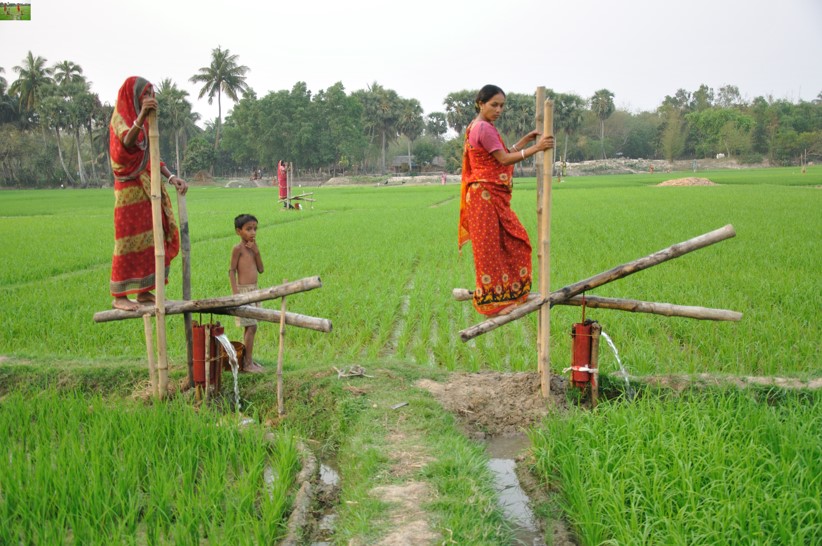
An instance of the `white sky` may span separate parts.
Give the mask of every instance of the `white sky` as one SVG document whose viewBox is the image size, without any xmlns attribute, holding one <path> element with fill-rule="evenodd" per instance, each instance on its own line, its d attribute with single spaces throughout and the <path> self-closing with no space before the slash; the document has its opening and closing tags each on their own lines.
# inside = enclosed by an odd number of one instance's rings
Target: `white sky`
<svg viewBox="0 0 822 546">
<path fill-rule="evenodd" d="M 156 83 L 167 76 L 188 92 L 196 110 L 206 119 L 216 118 L 217 106 L 197 97 L 200 88 L 187 80 L 210 61 L 212 48 L 220 46 L 239 56 L 239 62 L 249 67 L 247 82 L 260 97 L 304 80 L 313 93 L 342 81 L 348 93 L 376 82 L 406 98 L 418 98 L 426 113 L 445 110 L 442 101 L 448 93 L 494 83 L 508 92 L 531 93 L 540 85 L 588 98 L 601 87 L 614 92 L 616 106 L 634 111 L 653 109 L 680 87 L 692 92 L 704 83 L 716 91 L 726 84 L 736 85 L 746 100 L 762 94 L 793 101 L 814 99 L 822 89 L 822 0 L 622 0 L 496 0 L 419 0 L 401 3 L 388 0 L 326 0 L 288 1 L 144 0 L 127 3 L 117 0 L 32 0 L 31 22 L 0 22 L 0 64 L 9 83 L 17 77 L 12 67 L 21 64 L 28 51 L 46 58 L 49 66 L 66 59 L 79 64 L 103 102 L 113 103 L 120 84 L 129 75 L 140 75 Z M 223 101 L 223 116 L 234 104 Z"/>
</svg>

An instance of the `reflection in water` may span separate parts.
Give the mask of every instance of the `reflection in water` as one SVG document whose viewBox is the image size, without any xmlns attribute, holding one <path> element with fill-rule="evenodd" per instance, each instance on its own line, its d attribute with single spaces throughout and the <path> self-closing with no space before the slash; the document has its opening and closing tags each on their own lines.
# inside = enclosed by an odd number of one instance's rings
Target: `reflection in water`
<svg viewBox="0 0 822 546">
<path fill-rule="evenodd" d="M 499 506 L 513 529 L 517 543 L 533 546 L 545 544 L 535 517 L 530 507 L 530 501 L 527 495 L 521 487 L 516 472 L 516 465 L 515 458 L 527 449 L 529 445 L 528 437 L 524 434 L 492 438 L 486 444 L 486 450 L 490 457 L 487 467 L 493 472 L 495 490 L 497 491 Z"/>
</svg>

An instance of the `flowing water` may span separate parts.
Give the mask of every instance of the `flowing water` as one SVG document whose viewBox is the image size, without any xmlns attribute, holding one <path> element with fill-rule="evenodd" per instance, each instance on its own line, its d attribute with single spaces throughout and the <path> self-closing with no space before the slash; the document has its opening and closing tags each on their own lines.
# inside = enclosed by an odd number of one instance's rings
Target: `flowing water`
<svg viewBox="0 0 822 546">
<path fill-rule="evenodd" d="M 530 506 L 530 499 L 522 488 L 516 473 L 516 463 L 515 458 L 529 446 L 529 440 L 525 434 L 519 434 L 514 436 L 496 437 L 487 441 L 486 450 L 490 456 L 488 467 L 494 474 L 494 485 L 498 495 L 498 503 L 514 531 L 516 543 L 531 546 L 544 545 L 545 541 L 541 534 L 534 514 Z"/>
<path fill-rule="evenodd" d="M 236 411 L 240 413 L 240 400 L 238 382 L 238 377 L 239 369 L 236 352 L 231 342 L 224 333 L 214 338 L 222 345 L 222 346 L 229 358 L 232 370 Z"/>
<path fill-rule="evenodd" d="M 630 400 L 634 398 L 634 391 L 630 383 L 628 374 L 621 360 L 617 349 L 610 336 L 603 330 L 600 335 L 604 338 L 611 349 L 616 359 L 620 369 L 620 374 L 624 379 L 626 386 L 626 392 Z"/>
</svg>

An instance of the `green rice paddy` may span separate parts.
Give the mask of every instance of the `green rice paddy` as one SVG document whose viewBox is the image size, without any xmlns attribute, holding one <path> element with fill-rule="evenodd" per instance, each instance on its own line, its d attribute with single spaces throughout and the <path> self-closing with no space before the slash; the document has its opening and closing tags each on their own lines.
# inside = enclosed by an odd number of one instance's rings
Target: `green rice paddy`
<svg viewBox="0 0 822 546">
<path fill-rule="evenodd" d="M 110 308 L 108 285 L 113 238 L 111 190 L 3 191 L 0 198 L 0 242 L 7 258 L 0 265 L 0 438 L 0 456 L 9 461 L 0 478 L 0 543 L 109 542 L 182 542 L 242 536 L 264 544 L 281 537 L 296 465 L 293 436 L 281 431 L 274 448 L 258 432 L 222 426 L 217 412 L 195 413 L 176 401 L 148 408 L 83 392 L 69 395 L 16 389 L 16 378 L 30 370 L 71 370 L 76 375 L 133 372 L 146 358 L 141 321 L 93 323 L 93 313 Z M 631 376 L 704 373 L 719 376 L 778 376 L 805 381 L 819 378 L 822 244 L 822 167 L 811 167 L 804 176 L 795 168 L 700 172 L 718 187 L 655 187 L 661 181 L 693 173 L 568 178 L 552 187 L 551 288 L 556 289 L 730 223 L 738 236 L 596 289 L 594 295 L 730 309 L 744 313 L 740 323 L 714 322 L 592 309 L 586 311 L 612 337 Z M 316 203 L 303 211 L 283 211 L 273 188 L 192 187 L 187 198 L 192 247 L 192 292 L 196 299 L 230 294 L 228 267 L 236 214 L 251 213 L 259 218 L 258 242 L 265 265 L 260 287 L 319 274 L 323 288 L 287 297 L 289 311 L 332 319 L 333 333 L 289 328 L 285 365 L 287 373 L 355 364 L 418 366 L 420 371 L 535 371 L 536 317 L 532 315 L 463 344 L 457 332 L 482 320 L 467 302 L 452 301 L 452 288 L 473 286 L 471 245 L 460 254 L 456 244 L 459 186 L 366 186 L 313 188 Z M 531 431 L 533 470 L 553 495 L 580 544 L 822 544 L 822 435 L 819 391 L 741 390 L 640 391 L 638 398 L 602 402 L 595 411 L 579 410 L 555 414 Z M 570 363 L 570 326 L 582 316 L 579 308 L 556 306 L 551 313 L 551 367 L 556 374 Z M 535 180 L 516 180 L 513 205 L 535 243 Z M 167 317 L 171 372 L 181 375 L 186 360 L 181 317 Z M 254 357 L 270 368 L 277 360 L 277 325 L 262 323 L 258 331 Z M 166 296 L 181 299 L 180 258 L 174 261 Z M 599 363 L 605 379 L 618 368 L 612 354 L 603 349 Z M 231 339 L 242 339 L 232 317 L 217 316 Z M 274 495 L 262 475 L 267 465 L 278 469 Z M 345 428 L 314 414 L 313 428 Z M 206 456 L 234 471 L 214 476 Z M 351 505 L 344 507 L 350 522 L 358 517 Z M 42 384 L 61 383 L 44 371 Z M 278 300 L 262 306 L 279 310 Z"/>
</svg>

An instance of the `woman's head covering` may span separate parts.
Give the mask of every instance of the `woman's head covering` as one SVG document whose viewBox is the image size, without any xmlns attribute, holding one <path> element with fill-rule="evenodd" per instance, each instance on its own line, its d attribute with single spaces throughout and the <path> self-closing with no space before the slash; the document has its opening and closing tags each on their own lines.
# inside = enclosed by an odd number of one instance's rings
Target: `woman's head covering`
<svg viewBox="0 0 822 546">
<path fill-rule="evenodd" d="M 136 120 L 139 114 L 141 107 L 140 102 L 144 95 L 153 96 L 153 87 L 151 83 L 142 77 L 132 76 L 126 79 L 119 90 L 116 104 L 116 108 L 125 121 L 130 125 Z"/>
<path fill-rule="evenodd" d="M 119 90 L 114 110 L 110 124 L 110 157 L 115 178 L 119 180 L 134 180 L 146 167 L 149 159 L 146 150 L 146 131 L 141 131 L 132 147 L 126 148 L 123 144 L 123 139 L 138 118 L 141 107 L 141 100 L 146 96 L 153 96 L 154 91 L 151 83 L 142 77 L 132 76 L 126 79 Z"/>
</svg>

